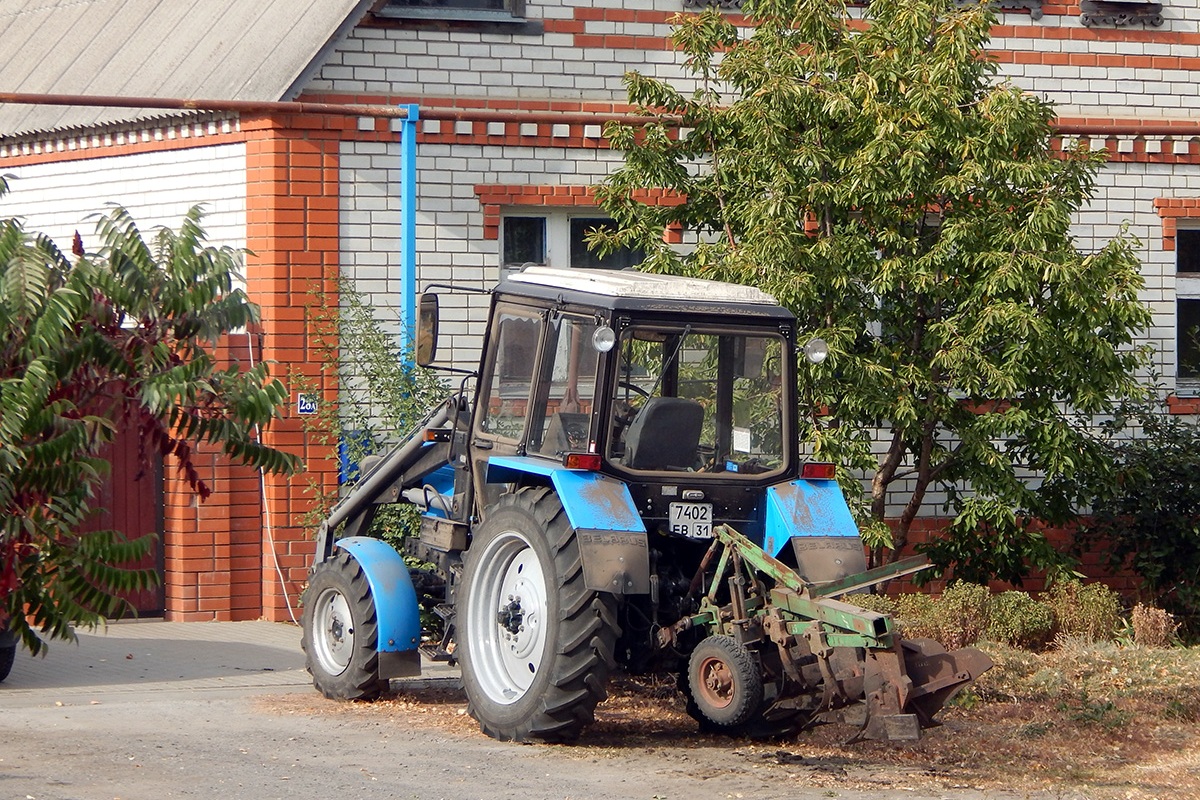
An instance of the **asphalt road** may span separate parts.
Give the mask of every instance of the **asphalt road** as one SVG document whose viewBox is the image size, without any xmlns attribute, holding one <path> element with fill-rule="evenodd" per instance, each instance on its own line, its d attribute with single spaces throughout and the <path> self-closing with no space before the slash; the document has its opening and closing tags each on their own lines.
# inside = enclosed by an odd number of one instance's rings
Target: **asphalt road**
<svg viewBox="0 0 1200 800">
<path fill-rule="evenodd" d="M 660 748 L 601 753 L 585 748 L 511 745 L 493 741 L 464 726 L 408 728 L 391 718 L 317 698 L 304 669 L 297 627 L 267 623 L 149 623 L 115 624 L 102 634 L 81 634 L 79 646 L 55 642 L 44 659 L 20 653 L 10 678 L 0 686 L 0 800 L 109 800 L 323 798 L 455 799 L 700 800 L 704 798 L 753 798 L 797 800 L 836 797 L 851 800 L 902 797 L 972 800 L 1026 797 L 1021 793 L 915 791 L 871 793 L 780 783 L 778 770 L 759 769 L 723 749 L 691 750 L 687 741 L 668 741 Z M 435 679 L 456 680 L 443 666 Z"/>
</svg>

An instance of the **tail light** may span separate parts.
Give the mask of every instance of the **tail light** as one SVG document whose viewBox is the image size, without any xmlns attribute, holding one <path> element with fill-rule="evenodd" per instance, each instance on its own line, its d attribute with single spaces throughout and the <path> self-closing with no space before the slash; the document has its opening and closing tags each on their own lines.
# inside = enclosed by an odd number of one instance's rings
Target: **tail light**
<svg viewBox="0 0 1200 800">
<path fill-rule="evenodd" d="M 836 474 L 836 467 L 833 463 L 819 462 L 809 462 L 802 465 L 801 476 L 802 479 L 816 480 L 831 480 L 835 478 Z"/>
<path fill-rule="evenodd" d="M 596 453 L 566 453 L 563 458 L 563 465 L 568 469 L 595 471 L 599 470 L 601 466 L 601 456 Z"/>
</svg>

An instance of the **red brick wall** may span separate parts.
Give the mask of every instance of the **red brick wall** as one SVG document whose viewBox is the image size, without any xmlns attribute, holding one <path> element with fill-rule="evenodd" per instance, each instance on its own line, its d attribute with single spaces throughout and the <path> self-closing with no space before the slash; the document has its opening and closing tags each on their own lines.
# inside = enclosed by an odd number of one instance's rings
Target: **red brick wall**
<svg viewBox="0 0 1200 800">
<path fill-rule="evenodd" d="M 335 400 L 335 386 L 310 348 L 310 332 L 306 328 L 306 310 L 319 290 L 330 303 L 336 303 L 339 265 L 339 195 L 338 152 L 340 132 L 329 120 L 295 118 L 242 120 L 247 139 L 247 247 L 252 253 L 247 262 L 247 292 L 262 309 L 263 358 L 277 363 L 276 374 L 288 383 L 292 395 L 289 413 L 264 436 L 265 443 L 302 455 L 308 474 L 292 477 L 266 476 L 264 505 L 270 519 L 264 518 L 258 547 L 263 555 L 261 571 L 262 615 L 273 621 L 289 619 L 289 609 L 299 617 L 297 604 L 313 555 L 312 537 L 301 521 L 313 502 L 307 485 L 312 478 L 327 491 L 336 486 L 336 455 L 304 433 L 300 419 L 295 415 L 295 397 L 301 376 L 321 390 L 323 403 Z M 283 574 L 282 587 L 272 553 Z"/>
<path fill-rule="evenodd" d="M 237 620 L 265 618 L 279 622 L 299 615 L 298 602 L 313 554 L 313 541 L 303 519 L 313 502 L 309 485 L 312 480 L 327 491 L 336 486 L 336 462 L 329 448 L 311 440 L 295 412 L 295 397 L 302 383 L 318 387 L 324 403 L 334 400 L 334 386 L 317 361 L 306 325 L 306 310 L 319 290 L 327 302 L 337 303 L 339 232 L 338 130 L 303 118 L 241 120 L 247 151 L 247 294 L 261 308 L 261 322 L 252 337 L 254 362 L 272 361 L 272 374 L 288 384 L 291 398 L 285 416 L 264 433 L 263 442 L 303 457 L 307 472 L 291 477 L 268 475 L 234 465 L 214 452 L 201 453 L 195 464 L 214 492 L 203 504 L 194 497 L 168 464 L 166 477 L 165 544 L 166 617 L 173 620 Z M 249 362 L 246 337 L 232 336 L 222 354 L 233 361 Z"/>
<path fill-rule="evenodd" d="M 1126 570 L 1114 570 L 1109 567 L 1106 553 L 1100 548 L 1081 554 L 1078 569 L 1084 576 L 1083 583 L 1103 582 L 1127 598 L 1135 598 L 1138 588 L 1138 580 L 1134 574 Z M 947 528 L 952 520 L 941 518 L 924 518 L 915 520 L 909 534 L 909 541 L 900 557 L 916 555 L 916 546 L 934 539 Z M 890 583 L 887 590 L 890 594 L 909 591 L 919 591 L 939 595 L 953 579 L 953 575 L 948 575 L 919 587 L 910 576 Z M 1044 591 L 1046 587 L 1046 576 L 1040 572 L 1034 572 L 1020 587 L 1001 581 L 991 581 L 990 588 L 995 592 L 1017 589 L 1033 594 Z M 1074 544 L 1074 532 L 1060 527 L 1044 530 L 1047 539 L 1061 552 L 1069 552 Z"/>
</svg>

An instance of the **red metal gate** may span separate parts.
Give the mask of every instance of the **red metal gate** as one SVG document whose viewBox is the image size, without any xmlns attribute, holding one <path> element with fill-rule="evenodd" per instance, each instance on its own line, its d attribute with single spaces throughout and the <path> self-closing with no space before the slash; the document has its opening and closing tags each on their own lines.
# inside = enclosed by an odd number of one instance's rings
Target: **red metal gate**
<svg viewBox="0 0 1200 800">
<path fill-rule="evenodd" d="M 165 606 L 163 548 L 164 522 L 163 465 L 161 455 L 156 452 L 148 454 L 151 463 L 145 466 L 139 462 L 137 431 L 126 428 L 120 431 L 116 439 L 102 454 L 113 466 L 94 504 L 99 508 L 86 528 L 94 530 L 110 529 L 119 531 L 131 540 L 147 533 L 157 534 L 152 551 L 136 567 L 154 569 L 159 577 L 157 587 L 125 595 L 140 616 L 162 616 Z"/>
</svg>

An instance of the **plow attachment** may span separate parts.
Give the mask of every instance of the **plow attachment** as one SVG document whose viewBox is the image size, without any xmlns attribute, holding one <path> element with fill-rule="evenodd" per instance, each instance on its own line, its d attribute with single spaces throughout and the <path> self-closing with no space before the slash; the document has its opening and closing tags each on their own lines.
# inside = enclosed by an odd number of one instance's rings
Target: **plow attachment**
<svg viewBox="0 0 1200 800">
<path fill-rule="evenodd" d="M 950 652 L 932 639 L 901 640 L 891 617 L 838 600 L 834 596 L 917 571 L 926 565 L 923 559 L 910 559 L 817 588 L 728 526 L 718 526 L 708 562 L 719 553 L 716 571 L 696 613 L 659 632 L 660 645 L 670 645 L 688 630 L 702 627 L 708 634 L 695 649 L 681 686 L 689 700 L 689 710 L 711 729 L 746 735 L 779 735 L 825 722 L 845 722 L 859 728 L 852 741 L 867 739 L 901 741 L 918 739 L 922 729 L 938 725 L 935 714 L 957 693 L 993 665 L 982 651 L 967 647 Z"/>
</svg>

